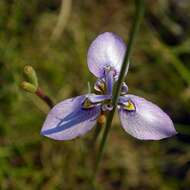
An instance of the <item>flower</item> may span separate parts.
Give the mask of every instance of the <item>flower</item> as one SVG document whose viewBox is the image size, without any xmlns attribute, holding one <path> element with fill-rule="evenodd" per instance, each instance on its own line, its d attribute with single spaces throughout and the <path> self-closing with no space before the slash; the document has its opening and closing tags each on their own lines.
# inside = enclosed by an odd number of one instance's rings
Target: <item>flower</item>
<svg viewBox="0 0 190 190">
<path fill-rule="evenodd" d="M 98 36 L 92 43 L 88 51 L 87 59 L 89 70 L 98 78 L 94 86 L 96 93 L 92 93 L 65 100 L 54 106 L 47 116 L 42 128 L 41 134 L 50 138 L 57 140 L 68 140 L 83 135 L 94 127 L 101 113 L 112 111 L 112 103 L 111 103 L 113 87 L 118 78 L 120 72 L 126 49 L 126 46 L 122 39 L 114 33 L 107 32 Z M 157 140 L 175 135 L 177 133 L 175 129 L 172 121 L 167 114 L 154 104 L 145 99 L 131 94 L 127 94 L 128 90 L 127 84 L 123 83 L 117 107 L 122 127 L 123 127 L 126 132 L 136 138 L 146 140 Z"/>
</svg>

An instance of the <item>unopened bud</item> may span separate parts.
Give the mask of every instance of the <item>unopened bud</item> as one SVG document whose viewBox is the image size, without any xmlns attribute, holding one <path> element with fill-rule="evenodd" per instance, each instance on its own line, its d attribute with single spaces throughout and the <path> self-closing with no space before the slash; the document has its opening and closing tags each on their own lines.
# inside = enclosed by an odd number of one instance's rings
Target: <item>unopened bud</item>
<svg viewBox="0 0 190 190">
<path fill-rule="evenodd" d="M 28 78 L 31 83 L 37 88 L 38 86 L 38 79 L 35 71 L 33 67 L 29 65 L 26 65 L 24 68 L 24 72 Z"/>
<path fill-rule="evenodd" d="M 97 121 L 100 125 L 104 125 L 106 121 L 106 118 L 104 114 L 102 114 L 98 117 L 98 121 Z"/>
<path fill-rule="evenodd" d="M 30 83 L 25 81 L 24 80 L 21 84 L 21 88 L 28 92 L 33 93 L 35 93 L 37 91 L 37 87 Z"/>
</svg>

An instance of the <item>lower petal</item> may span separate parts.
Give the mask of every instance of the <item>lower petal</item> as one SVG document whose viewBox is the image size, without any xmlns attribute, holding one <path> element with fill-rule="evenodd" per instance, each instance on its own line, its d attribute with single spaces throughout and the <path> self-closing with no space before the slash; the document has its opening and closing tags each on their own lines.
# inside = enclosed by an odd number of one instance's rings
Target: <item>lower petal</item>
<svg viewBox="0 0 190 190">
<path fill-rule="evenodd" d="M 100 106 L 95 106 L 91 108 L 87 109 L 83 109 L 82 106 L 84 100 L 85 100 L 86 96 L 85 96 L 78 96 L 78 97 L 65 100 L 61 102 L 54 106 L 54 107 L 49 113 L 43 125 L 41 132 L 41 134 L 50 138 L 57 140 L 69 140 L 75 138 L 84 134 L 90 130 L 96 124 L 96 120 L 100 113 Z M 90 97 L 90 93 L 89 95 L 88 96 Z"/>
<path fill-rule="evenodd" d="M 126 132 L 136 138 L 146 140 L 157 140 L 169 137 L 174 135 L 177 134 L 172 121 L 168 115 L 157 106 L 154 104 L 144 99 L 134 95 L 127 95 L 121 98 L 120 99 L 122 103 L 124 103 L 130 100 L 130 101 L 134 103 L 135 110 L 133 111 L 129 111 L 127 110 L 121 105 L 119 109 L 119 114 L 121 122 L 122 125 Z"/>
</svg>

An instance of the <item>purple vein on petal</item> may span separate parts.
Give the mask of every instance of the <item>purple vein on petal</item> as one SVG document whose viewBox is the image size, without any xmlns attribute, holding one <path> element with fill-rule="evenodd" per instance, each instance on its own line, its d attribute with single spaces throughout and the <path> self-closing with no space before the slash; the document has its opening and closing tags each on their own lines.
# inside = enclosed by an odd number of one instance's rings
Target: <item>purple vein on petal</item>
<svg viewBox="0 0 190 190">
<path fill-rule="evenodd" d="M 100 109 L 98 108 L 92 108 L 88 110 L 85 110 L 81 109 L 74 113 L 74 112 L 69 115 L 68 115 L 66 119 L 65 118 L 61 120 L 55 128 L 53 128 L 43 131 L 42 132 L 43 135 L 50 135 L 50 134 L 59 132 L 75 126 L 80 123 L 84 121 L 88 120 L 97 114 L 97 111 Z"/>
</svg>

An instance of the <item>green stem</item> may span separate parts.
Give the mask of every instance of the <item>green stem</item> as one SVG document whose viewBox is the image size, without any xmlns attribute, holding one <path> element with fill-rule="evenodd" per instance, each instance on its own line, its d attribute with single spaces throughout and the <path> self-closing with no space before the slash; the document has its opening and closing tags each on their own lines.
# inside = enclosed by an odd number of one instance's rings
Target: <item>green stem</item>
<svg viewBox="0 0 190 190">
<path fill-rule="evenodd" d="M 92 141 L 92 148 L 95 148 L 95 144 L 101 131 L 102 127 L 103 126 L 99 123 L 97 123 L 93 136 Z"/>
<path fill-rule="evenodd" d="M 46 95 L 44 93 L 42 90 L 43 89 L 38 88 L 35 93 L 38 97 L 46 103 L 50 109 L 52 109 L 54 105 L 53 101 Z"/>
<path fill-rule="evenodd" d="M 161 43 L 161 45 L 163 49 L 164 51 L 165 49 L 165 54 L 167 54 L 171 61 L 171 65 L 172 63 L 173 65 L 178 72 L 186 83 L 190 86 L 190 73 L 188 69 L 186 67 L 181 61 L 178 57 L 179 56 L 174 55 L 176 54 L 170 50 L 166 45 Z"/>
<path fill-rule="evenodd" d="M 131 53 L 132 48 L 134 44 L 134 41 L 138 31 L 140 24 L 142 16 L 143 18 L 144 12 L 144 0 L 136 0 L 136 13 L 135 17 L 130 34 L 128 46 L 127 50 L 125 54 L 121 70 L 116 87 L 115 92 L 114 90 L 112 101 L 113 106 L 113 110 L 108 114 L 107 121 L 105 126 L 105 130 L 104 130 L 102 139 L 99 147 L 99 151 L 97 155 L 97 158 L 95 168 L 94 177 L 95 177 L 103 152 L 107 138 L 112 122 L 115 110 L 116 110 L 116 108 L 119 96 L 121 89 L 122 83 L 124 79 L 126 71 L 129 67 L 129 60 Z"/>
</svg>

